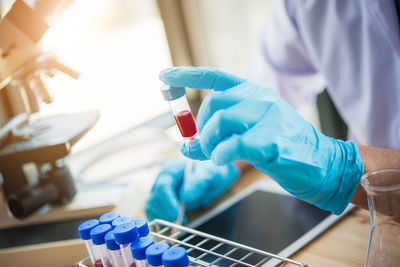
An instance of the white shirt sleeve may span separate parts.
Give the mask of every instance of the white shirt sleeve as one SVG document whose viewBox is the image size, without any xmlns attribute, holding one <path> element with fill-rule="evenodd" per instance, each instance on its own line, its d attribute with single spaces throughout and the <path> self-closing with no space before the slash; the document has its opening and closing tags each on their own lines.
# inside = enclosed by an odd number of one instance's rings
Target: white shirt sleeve
<svg viewBox="0 0 400 267">
<path fill-rule="evenodd" d="M 261 38 L 250 64 L 248 75 L 249 79 L 256 82 L 261 83 L 279 92 L 281 96 L 299 112 L 304 115 L 308 113 L 315 106 L 316 96 L 325 88 L 326 84 L 323 76 L 319 74 L 307 53 L 306 47 L 302 41 L 301 34 L 298 30 L 294 17 L 289 14 L 292 10 L 294 11 L 295 6 L 289 6 L 290 3 L 286 0 L 272 0 L 271 14 L 263 30 Z"/>
</svg>

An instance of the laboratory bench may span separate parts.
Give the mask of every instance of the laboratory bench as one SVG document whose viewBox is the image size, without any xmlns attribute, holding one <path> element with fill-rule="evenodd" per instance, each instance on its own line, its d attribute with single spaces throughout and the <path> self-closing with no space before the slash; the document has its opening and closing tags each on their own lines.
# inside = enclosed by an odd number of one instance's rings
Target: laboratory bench
<svg viewBox="0 0 400 267">
<path fill-rule="evenodd" d="M 370 223 L 368 211 L 356 208 L 317 238 L 310 243 L 295 254 L 289 258 L 306 263 L 310 266 L 364 266 L 370 229 Z M 39 244 L 0 250 L 0 266 L 74 266 L 74 263 L 87 256 L 85 247 L 83 241 L 77 239 L 41 244 Z M 263 174 L 253 169 L 245 173 L 228 192 L 219 201 L 208 208 L 191 215 L 189 219 L 193 219 L 203 214 L 216 205 L 230 196 L 242 190 L 260 179 L 270 179 Z M 143 212 L 140 212 L 136 217 L 143 217 Z M 74 229 L 64 229 L 71 232 Z"/>
</svg>

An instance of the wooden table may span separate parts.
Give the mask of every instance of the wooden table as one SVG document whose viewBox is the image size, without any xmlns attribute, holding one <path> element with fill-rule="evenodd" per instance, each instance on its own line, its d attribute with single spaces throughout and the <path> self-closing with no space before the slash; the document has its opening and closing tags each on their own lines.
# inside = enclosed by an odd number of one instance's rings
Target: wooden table
<svg viewBox="0 0 400 267">
<path fill-rule="evenodd" d="M 368 243 L 370 228 L 369 212 L 358 208 L 351 213 L 301 250 L 290 258 L 306 263 L 310 266 L 334 266 L 338 267 L 353 266 L 364 266 Z"/>
</svg>

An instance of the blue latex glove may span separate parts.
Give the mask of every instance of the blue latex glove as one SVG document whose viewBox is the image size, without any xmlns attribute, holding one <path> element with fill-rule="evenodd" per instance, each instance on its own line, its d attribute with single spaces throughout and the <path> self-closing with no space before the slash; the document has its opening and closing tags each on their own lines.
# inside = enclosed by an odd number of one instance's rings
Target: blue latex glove
<svg viewBox="0 0 400 267">
<path fill-rule="evenodd" d="M 268 88 L 214 68 L 206 67 L 177 67 L 164 70 L 160 75 L 160 79 L 165 83 L 174 86 L 179 86 L 203 89 L 215 89 L 205 99 L 200 108 L 197 119 L 197 125 L 200 135 L 200 142 L 190 147 L 182 146 L 182 152 L 185 156 L 197 159 L 211 158 L 213 162 L 219 165 L 239 160 L 244 160 L 274 179 L 287 191 L 297 197 L 326 210 L 339 214 L 344 210 L 352 198 L 363 173 L 363 165 L 359 155 L 357 146 L 352 142 L 346 142 L 328 137 L 317 131 L 274 91 Z"/>
<path fill-rule="evenodd" d="M 163 166 L 154 184 L 145 208 L 146 215 L 149 220 L 158 218 L 170 221 L 175 221 L 178 215 L 180 206 L 180 201 L 184 202 L 186 206 L 186 212 L 191 212 L 202 207 L 207 206 L 213 202 L 227 190 L 236 180 L 240 174 L 238 168 L 232 164 L 222 166 L 218 166 L 210 161 L 199 161 L 195 162 L 191 174 L 183 180 L 185 165 L 185 159 L 179 159 L 166 162 Z M 183 223 L 186 223 L 186 218 L 184 218 Z"/>
</svg>

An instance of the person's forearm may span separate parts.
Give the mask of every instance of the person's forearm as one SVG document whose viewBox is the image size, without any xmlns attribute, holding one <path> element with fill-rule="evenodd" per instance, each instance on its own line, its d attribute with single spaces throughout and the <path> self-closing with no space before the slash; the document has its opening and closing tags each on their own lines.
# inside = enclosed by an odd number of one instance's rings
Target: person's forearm
<svg viewBox="0 0 400 267">
<path fill-rule="evenodd" d="M 400 151 L 388 149 L 366 146 L 358 145 L 359 152 L 364 166 L 364 173 L 383 169 L 394 168 L 400 168 Z M 353 197 L 351 202 L 356 205 L 365 209 L 368 209 L 368 203 L 366 193 L 360 184 Z M 234 163 L 238 166 L 242 173 L 248 169 L 251 165 L 243 161 L 239 161 Z"/>
<path fill-rule="evenodd" d="M 358 145 L 359 152 L 364 166 L 364 173 L 383 169 L 394 168 L 400 168 L 400 151 L 388 149 Z M 363 208 L 368 209 L 368 205 L 366 193 L 360 184 L 356 192 L 353 197 L 352 203 Z"/>
</svg>

